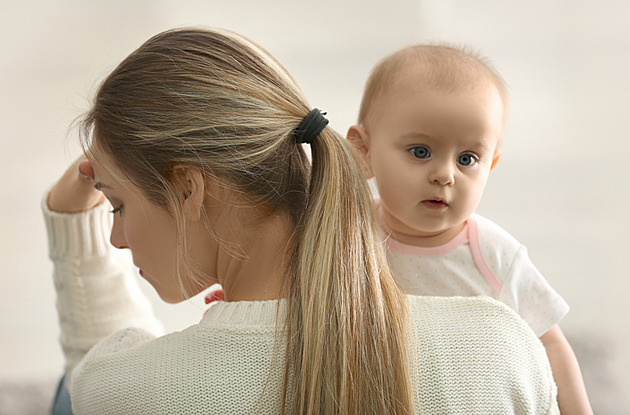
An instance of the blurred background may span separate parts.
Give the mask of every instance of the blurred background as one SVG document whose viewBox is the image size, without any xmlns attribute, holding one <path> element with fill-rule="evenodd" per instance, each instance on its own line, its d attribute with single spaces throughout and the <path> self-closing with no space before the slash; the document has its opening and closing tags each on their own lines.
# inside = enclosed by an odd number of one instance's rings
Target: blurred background
<svg viewBox="0 0 630 415">
<path fill-rule="evenodd" d="M 497 0 L 362 0 L 305 2 L 290 0 L 190 1 L 128 0 L 88 1 L 72 0 L 4 1 L 0 7 L 3 18 L 0 27 L 0 116 L 2 120 L 0 152 L 0 414 L 46 413 L 63 365 L 52 280 L 40 203 L 46 190 L 80 152 L 69 124 L 86 109 L 97 84 L 116 64 L 153 34 L 174 27 L 197 25 L 228 28 L 254 39 L 282 61 L 302 86 L 312 105 L 327 110 L 332 126 L 343 134 L 355 121 L 365 78 L 376 61 L 393 50 L 422 41 L 447 41 L 472 47 L 488 57 L 510 85 L 511 104 L 501 162 L 491 177 L 479 211 L 505 228 L 526 245 L 533 261 L 573 308 L 560 324 L 579 358 L 592 405 L 597 414 L 630 413 L 630 356 L 629 247 L 630 162 L 630 134 L 626 124 L 630 119 L 630 2 L 623 0 L 571 0 L 512 2 Z M 179 330 L 199 320 L 205 308 L 201 296 L 177 305 L 163 305 L 149 286 L 142 284 L 169 330 Z"/>
</svg>

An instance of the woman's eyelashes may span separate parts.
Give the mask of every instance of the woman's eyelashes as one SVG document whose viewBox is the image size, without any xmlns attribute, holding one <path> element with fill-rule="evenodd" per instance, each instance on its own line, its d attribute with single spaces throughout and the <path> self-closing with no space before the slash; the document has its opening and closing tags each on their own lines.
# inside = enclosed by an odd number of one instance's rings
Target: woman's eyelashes
<svg viewBox="0 0 630 415">
<path fill-rule="evenodd" d="M 121 205 L 116 206 L 118 207 L 114 207 L 114 209 L 110 211 L 110 213 L 115 214 L 120 212 L 121 216 L 123 212 L 122 211 L 123 206 Z"/>
</svg>

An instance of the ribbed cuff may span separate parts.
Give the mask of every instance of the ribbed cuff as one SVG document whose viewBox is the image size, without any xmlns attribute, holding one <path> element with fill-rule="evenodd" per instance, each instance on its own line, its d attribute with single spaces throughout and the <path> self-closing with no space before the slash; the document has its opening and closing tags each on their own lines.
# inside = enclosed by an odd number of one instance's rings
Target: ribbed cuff
<svg viewBox="0 0 630 415">
<path fill-rule="evenodd" d="M 89 211 L 77 213 L 60 213 L 52 211 L 47 207 L 47 191 L 42 200 L 41 206 L 47 231 L 49 251 L 49 257 L 53 260 L 64 258 L 71 259 L 105 255 L 110 248 L 109 237 L 112 225 L 112 215 L 108 214 L 109 204 L 106 202 Z"/>
</svg>

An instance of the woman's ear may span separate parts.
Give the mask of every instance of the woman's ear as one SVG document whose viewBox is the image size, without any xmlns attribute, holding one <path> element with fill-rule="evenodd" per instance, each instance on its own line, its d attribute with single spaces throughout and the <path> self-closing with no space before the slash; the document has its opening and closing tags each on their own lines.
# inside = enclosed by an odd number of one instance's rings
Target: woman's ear
<svg viewBox="0 0 630 415">
<path fill-rule="evenodd" d="M 370 143 L 370 138 L 366 129 L 360 125 L 352 125 L 348 131 L 346 137 L 354 151 L 356 157 L 363 174 L 366 179 L 371 179 L 374 175 L 372 172 L 369 159 Z"/>
<path fill-rule="evenodd" d="M 176 189 L 180 195 L 184 211 L 189 215 L 191 220 L 195 221 L 200 219 L 206 192 L 206 184 L 203 174 L 200 169 L 193 167 L 180 165 L 173 169 L 176 177 L 174 177 Z"/>
</svg>

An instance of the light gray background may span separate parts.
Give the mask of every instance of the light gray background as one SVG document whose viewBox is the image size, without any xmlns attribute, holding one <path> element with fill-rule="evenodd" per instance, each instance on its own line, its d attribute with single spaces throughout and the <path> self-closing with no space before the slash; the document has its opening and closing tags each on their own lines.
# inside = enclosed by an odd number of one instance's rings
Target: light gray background
<svg viewBox="0 0 630 415">
<path fill-rule="evenodd" d="M 42 195 L 79 152 L 74 134 L 67 127 L 85 108 L 97 82 L 130 52 L 155 33 L 173 27 L 198 25 L 226 27 L 251 37 L 278 57 L 299 81 L 312 105 L 327 110 L 333 127 L 344 133 L 355 120 L 364 81 L 372 65 L 386 53 L 415 42 L 442 40 L 468 45 L 487 55 L 509 83 L 512 104 L 504 139 L 504 156 L 491 177 L 479 211 L 507 229 L 528 247 L 531 258 L 573 308 L 561 325 L 574 346 L 583 367 L 591 399 L 597 413 L 620 413 L 630 410 L 628 400 L 630 361 L 627 351 L 630 340 L 628 217 L 630 169 L 629 105 L 630 99 L 630 2 L 622 0 L 581 1 L 427 0 L 368 0 L 300 2 L 296 0 L 194 1 L 40 1 L 3 2 L 0 6 L 1 100 L 0 181 L 0 383 L 54 380 L 63 370 L 50 263 L 47 258 L 45 232 L 39 206 Z M 145 283 L 146 290 L 170 331 L 198 321 L 204 309 L 201 297 L 175 306 L 164 305 Z"/>
</svg>

